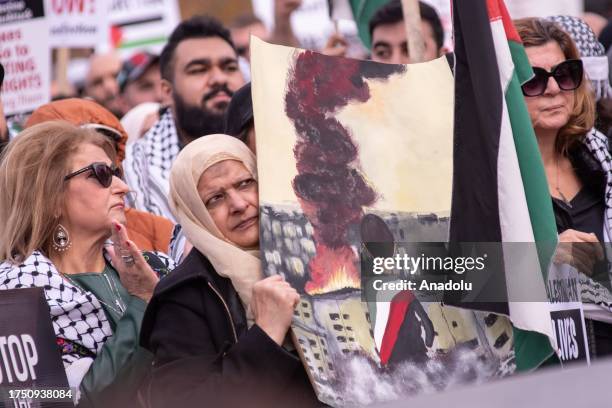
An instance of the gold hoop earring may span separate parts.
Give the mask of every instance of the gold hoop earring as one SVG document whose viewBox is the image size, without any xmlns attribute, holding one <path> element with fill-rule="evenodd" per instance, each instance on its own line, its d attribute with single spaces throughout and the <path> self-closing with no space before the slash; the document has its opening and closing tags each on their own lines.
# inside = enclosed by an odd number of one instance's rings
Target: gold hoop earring
<svg viewBox="0 0 612 408">
<path fill-rule="evenodd" d="M 58 224 L 53 233 L 52 246 L 55 251 L 59 252 L 63 252 L 67 250 L 71 247 L 72 243 L 70 240 L 68 230 L 60 224 Z"/>
</svg>

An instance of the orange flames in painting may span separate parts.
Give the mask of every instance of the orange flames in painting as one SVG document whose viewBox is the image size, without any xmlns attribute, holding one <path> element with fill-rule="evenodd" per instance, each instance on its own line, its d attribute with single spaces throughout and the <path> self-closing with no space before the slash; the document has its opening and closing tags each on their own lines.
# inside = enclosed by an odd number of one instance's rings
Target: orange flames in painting
<svg viewBox="0 0 612 408">
<path fill-rule="evenodd" d="M 310 295 L 318 295 L 336 291 L 347 288 L 352 289 L 360 289 L 360 276 L 356 267 L 356 255 L 350 247 L 344 246 L 334 249 L 318 243 L 316 250 L 316 256 L 309 262 L 310 274 L 310 279 L 305 286 L 305 291 Z"/>
</svg>

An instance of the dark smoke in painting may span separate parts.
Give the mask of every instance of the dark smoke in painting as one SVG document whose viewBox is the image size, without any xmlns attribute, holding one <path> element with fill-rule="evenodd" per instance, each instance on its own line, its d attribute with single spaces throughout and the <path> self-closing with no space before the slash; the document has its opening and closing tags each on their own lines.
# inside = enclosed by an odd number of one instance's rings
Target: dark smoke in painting
<svg viewBox="0 0 612 408">
<path fill-rule="evenodd" d="M 370 62 L 346 59 L 339 65 L 337 59 L 306 51 L 298 56 L 288 82 L 288 89 L 285 100 L 286 115 L 294 124 L 298 137 L 294 151 L 298 173 L 293 182 L 293 188 L 313 226 L 315 238 L 319 243 L 333 249 L 348 245 L 346 234 L 348 225 L 359 222 L 363 214 L 362 207 L 372 205 L 377 198 L 375 191 L 371 188 L 358 170 L 350 165 L 358 156 L 357 147 L 351 139 L 351 132 L 332 116 L 348 103 L 365 102 L 370 98 L 370 89 L 365 79 L 387 79 L 393 74 L 405 71 L 405 66 L 375 64 Z M 313 210 L 309 215 L 307 208 Z"/>
</svg>

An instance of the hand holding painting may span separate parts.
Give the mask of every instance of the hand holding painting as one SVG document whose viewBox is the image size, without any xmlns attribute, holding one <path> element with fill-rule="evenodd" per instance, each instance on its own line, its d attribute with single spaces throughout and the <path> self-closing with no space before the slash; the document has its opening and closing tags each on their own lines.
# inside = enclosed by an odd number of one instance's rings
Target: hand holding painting
<svg viewBox="0 0 612 408">
<path fill-rule="evenodd" d="M 254 284 L 253 289 L 253 294 L 251 306 L 256 324 L 271 338 L 278 344 L 282 345 L 292 320 L 294 310 L 300 299 L 298 292 L 286 281 L 279 275 L 275 275 L 264 279 Z"/>
<path fill-rule="evenodd" d="M 555 253 L 553 257 L 553 262 L 560 264 L 568 264 L 573 266 L 581 272 L 589 276 L 593 275 L 593 269 L 597 261 L 604 259 L 603 247 L 599 242 L 595 234 L 591 233 L 587 233 L 571 229 L 563 231 L 559 236 L 559 244 L 556 249 Z"/>
</svg>

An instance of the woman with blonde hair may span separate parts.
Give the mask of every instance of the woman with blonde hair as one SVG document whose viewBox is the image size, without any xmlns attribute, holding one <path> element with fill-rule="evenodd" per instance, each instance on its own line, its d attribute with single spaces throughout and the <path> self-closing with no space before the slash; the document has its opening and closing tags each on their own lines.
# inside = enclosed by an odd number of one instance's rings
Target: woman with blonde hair
<svg viewBox="0 0 612 408">
<path fill-rule="evenodd" d="M 107 406 L 115 401 L 134 406 L 136 390 L 151 358 L 138 345 L 141 319 L 160 274 L 167 273 L 168 261 L 151 253 L 143 255 L 128 237 L 125 229 L 124 198 L 129 189 L 121 179 L 121 171 L 113 165 L 116 151 L 110 139 L 90 129 L 80 128 L 63 121 L 52 121 L 28 128 L 8 144 L 0 164 L 0 189 L 5 197 L 0 202 L 0 256 L 4 261 L 0 266 L 0 289 L 42 287 L 50 310 L 52 323 L 69 383 L 80 406 Z"/>
<path fill-rule="evenodd" d="M 190 143 L 180 153 L 173 165 L 170 178 L 170 201 L 175 216 L 193 247 L 175 271 L 158 285 L 143 322 L 142 344 L 155 354 L 148 400 L 153 407 L 196 406 L 200 400 L 212 406 L 227 407 L 312 406 L 316 400 L 301 363 L 286 341 L 295 306 L 299 300 L 299 294 L 279 276 L 263 278 L 259 256 L 259 209 L 255 157 L 246 145 L 236 138 L 225 135 L 208 135 Z"/>
<path fill-rule="evenodd" d="M 604 356 L 612 353 L 612 303 L 610 273 L 603 246 L 612 236 L 612 161 L 607 138 L 593 128 L 595 117 L 595 104 L 592 90 L 584 75 L 583 64 L 578 51 L 570 35 L 554 22 L 541 19 L 531 18 L 514 21 L 535 76 L 521 86 L 545 169 L 561 244 L 555 258 L 555 262 L 571 264 L 578 270 L 587 326 L 590 356 Z"/>
</svg>

